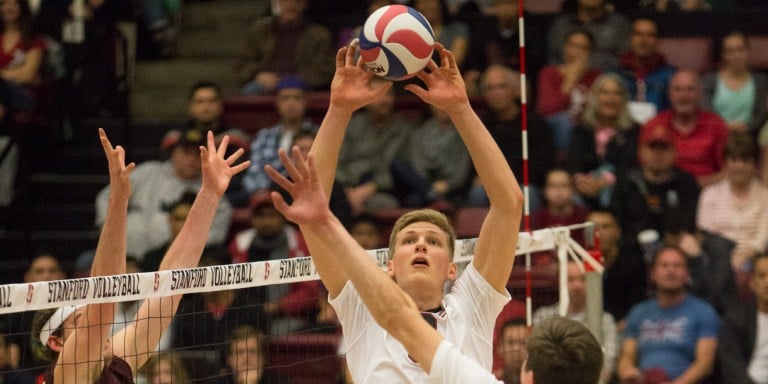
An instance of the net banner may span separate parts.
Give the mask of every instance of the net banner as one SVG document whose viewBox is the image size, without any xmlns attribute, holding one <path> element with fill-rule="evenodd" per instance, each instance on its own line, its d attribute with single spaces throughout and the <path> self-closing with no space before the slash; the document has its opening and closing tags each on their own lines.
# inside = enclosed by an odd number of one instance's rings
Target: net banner
<svg viewBox="0 0 768 384">
<path fill-rule="evenodd" d="M 163 271 L 72 279 L 32 283 L 0 285 L 0 314 L 43 309 L 71 305 L 131 301 L 149 298 L 193 293 L 310 281 L 320 279 L 311 257 L 296 257 L 296 258 Z M 520 237 L 517 254 L 553 249 L 555 244 L 552 228 L 528 233 L 520 233 Z M 454 263 L 469 262 L 474 255 L 477 238 L 455 240 Z M 381 268 L 386 268 L 388 257 L 388 249 L 377 249 L 368 251 L 369 256 L 373 257 Z"/>
</svg>

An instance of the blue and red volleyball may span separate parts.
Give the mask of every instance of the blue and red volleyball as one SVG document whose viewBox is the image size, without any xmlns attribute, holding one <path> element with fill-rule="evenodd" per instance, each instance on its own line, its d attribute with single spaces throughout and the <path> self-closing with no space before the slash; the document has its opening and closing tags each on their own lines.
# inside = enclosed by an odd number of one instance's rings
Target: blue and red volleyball
<svg viewBox="0 0 768 384">
<path fill-rule="evenodd" d="M 366 20 L 360 33 L 360 53 L 367 67 L 377 75 L 390 80 L 403 80 L 411 77 L 424 68 L 432 57 L 434 46 L 434 34 L 432 28 L 424 16 L 413 8 L 403 5 L 396 4 L 382 7 L 373 12 Z"/>
</svg>

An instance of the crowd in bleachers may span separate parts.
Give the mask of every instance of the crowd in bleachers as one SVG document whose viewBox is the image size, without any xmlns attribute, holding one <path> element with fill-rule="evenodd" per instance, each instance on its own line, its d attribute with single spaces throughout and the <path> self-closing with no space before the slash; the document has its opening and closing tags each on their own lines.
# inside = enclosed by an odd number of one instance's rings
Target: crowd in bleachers
<svg viewBox="0 0 768 384">
<path fill-rule="evenodd" d="M 540 10 L 563 10 L 550 18 L 545 37 L 528 35 L 526 43 L 535 61 L 528 69 L 527 133 L 531 229 L 595 222 L 606 269 L 603 279 L 605 371 L 601 383 L 663 383 L 681 377 L 691 383 L 768 383 L 768 216 L 768 62 L 760 62 L 754 45 L 768 38 L 739 32 L 735 22 L 728 34 L 706 37 L 716 56 L 673 56 L 677 47 L 666 45 L 656 19 L 662 13 L 768 7 L 760 1 L 739 0 L 533 1 Z M 274 0 L 271 14 L 260 18 L 243 35 L 242 50 L 233 73 L 241 84 L 241 95 L 226 97 L 217 84 L 201 81 L 190 88 L 187 121 L 167 133 L 158 146 L 167 151 L 169 159 L 143 162 L 135 168 L 128 223 L 128 254 L 138 271 L 154 271 L 182 224 L 201 182 L 199 148 L 209 130 L 247 153 L 253 165 L 233 182 L 218 210 L 202 265 L 263 261 L 308 255 L 302 234 L 275 210 L 266 192 L 279 189 L 264 172 L 265 164 L 285 173 L 277 151 L 295 145 L 307 154 L 328 102 L 328 91 L 334 68 L 334 51 L 358 34 L 360 19 L 389 1 Z M 0 210 L 11 202 L 20 127 L 41 126 L 112 114 L 119 80 L 114 71 L 115 21 L 126 16 L 140 21 L 157 56 L 173 55 L 181 8 L 178 1 L 121 2 L 116 0 L 50 1 L 2 0 L 0 10 Z M 353 116 L 341 147 L 330 207 L 367 249 L 386 246 L 389 227 L 402 212 L 427 206 L 448 214 L 462 236 L 476 236 L 488 199 L 461 140 L 444 112 L 419 103 L 399 86 Z M 516 0 L 416 0 L 407 3 L 423 13 L 432 26 L 437 40 L 454 52 L 477 110 L 519 181 L 523 174 L 522 118 Z M 238 355 L 266 353 L 268 341 L 302 332 L 337 333 L 337 323 L 322 286 L 315 282 L 186 296 L 162 349 L 213 351 L 216 357 L 191 358 L 231 377 L 238 376 Z M 510 281 L 514 300 L 499 318 L 496 375 L 513 383 L 521 361 L 520 286 L 514 271 Z M 4 318 L 5 339 L 0 338 L 0 372 L 25 368 L 34 374 L 41 365 L 23 338 L 29 313 Z M 583 273 L 569 264 L 570 318 L 585 320 Z M 61 269 L 50 255 L 32 258 L 25 283 L 63 278 Z M 159 354 L 144 373 L 149 379 L 162 373 L 183 380 L 187 372 L 171 372 L 176 356 Z M 544 252 L 533 256 L 536 269 L 551 278 L 557 259 Z M 534 321 L 556 314 L 554 295 L 542 299 Z M 95 196 L 97 227 L 103 223 L 108 189 Z M 93 252 L 82 253 L 71 276 L 85 276 Z M 73 97 L 55 98 L 63 88 Z M 136 303 L 127 303 L 118 310 L 129 311 Z M 347 13 L 328 16 L 337 7 Z M 684 315 L 668 313 L 684 306 Z"/>
</svg>

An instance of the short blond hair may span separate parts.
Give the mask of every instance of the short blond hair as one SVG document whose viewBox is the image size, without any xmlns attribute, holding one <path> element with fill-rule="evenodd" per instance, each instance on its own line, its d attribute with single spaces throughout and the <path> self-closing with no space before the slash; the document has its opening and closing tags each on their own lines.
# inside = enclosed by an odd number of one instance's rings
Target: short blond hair
<svg viewBox="0 0 768 384">
<path fill-rule="evenodd" d="M 390 234 L 389 245 L 389 259 L 393 258 L 397 235 L 405 228 L 412 223 L 424 222 L 433 224 L 438 227 L 448 236 L 450 255 L 454 253 L 454 245 L 456 238 L 454 230 L 445 214 L 432 209 L 420 209 L 403 214 L 395 223 Z"/>
</svg>

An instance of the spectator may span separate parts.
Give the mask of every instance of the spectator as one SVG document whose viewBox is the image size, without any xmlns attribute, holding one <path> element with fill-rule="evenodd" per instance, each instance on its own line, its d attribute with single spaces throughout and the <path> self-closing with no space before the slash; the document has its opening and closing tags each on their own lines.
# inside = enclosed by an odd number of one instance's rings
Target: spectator
<svg viewBox="0 0 768 384">
<path fill-rule="evenodd" d="M 385 208 L 396 208 L 399 204 L 393 193 L 393 183 L 390 166 L 394 160 L 403 158 L 408 136 L 413 128 L 413 124 L 397 114 L 394 110 L 395 94 L 393 89 L 389 89 L 387 93 L 379 97 L 353 116 L 348 125 L 339 154 L 335 180 L 345 189 L 347 198 L 351 206 L 353 215 Z M 375 87 L 380 86 L 383 81 L 374 79 L 371 86 Z"/>
<path fill-rule="evenodd" d="M 224 136 L 228 135 L 230 139 L 227 156 L 242 148 L 247 155 L 249 151 L 250 137 L 243 130 L 226 125 L 223 118 L 223 105 L 221 88 L 217 84 L 206 81 L 199 81 L 192 86 L 188 97 L 187 116 L 187 121 L 181 130 L 173 130 L 167 133 L 163 140 L 162 147 L 167 148 L 173 147 L 180 137 L 184 129 L 195 129 L 205 132 L 209 130 L 214 132 L 216 143 L 219 144 Z M 238 175 L 231 180 L 229 189 L 227 191 L 226 196 L 231 205 L 239 207 L 246 206 L 249 194 L 244 189 L 243 182 L 244 173 Z M 245 161 L 247 157 L 243 156 L 239 162 Z"/>
<path fill-rule="evenodd" d="M 757 255 L 765 252 L 768 244 L 768 189 L 760 183 L 756 176 L 756 167 L 757 149 L 749 134 L 733 132 L 729 138 L 725 152 L 725 179 L 703 189 L 698 206 L 697 225 L 701 230 L 720 235 L 735 242 L 735 247 L 730 255 L 731 265 L 734 272 L 746 271 L 748 263 Z"/>
<path fill-rule="evenodd" d="M 164 256 L 167 252 L 172 242 L 178 235 L 188 215 L 196 195 L 192 192 L 185 192 L 175 201 L 163 208 L 168 214 L 168 225 L 171 236 L 166 243 L 154 249 L 147 251 L 144 258 L 140 263 L 141 270 L 148 272 L 153 271 L 157 271 Z M 213 255 L 218 259 L 224 258 L 224 250 L 222 244 L 207 246 L 204 252 L 209 255 Z"/>
<path fill-rule="evenodd" d="M 696 383 L 706 379 L 712 371 L 717 343 L 719 320 L 713 308 L 705 302 L 687 293 L 686 284 L 689 277 L 686 255 L 679 248 L 664 246 L 657 251 L 652 262 L 651 279 L 656 284 L 656 297 L 634 306 L 630 312 L 624 332 L 621 353 L 617 369 L 618 378 L 624 383 L 633 380 L 653 384 L 674 381 Z"/>
<path fill-rule="evenodd" d="M 544 116 L 554 131 L 554 146 L 560 152 L 567 151 L 570 142 L 572 128 L 578 123 L 580 116 L 586 105 L 590 88 L 600 74 L 599 70 L 590 67 L 590 56 L 594 43 L 592 36 L 586 29 L 573 29 L 566 35 L 563 47 L 563 64 L 545 66 L 539 71 L 537 88 L 538 92 L 536 109 L 540 115 Z"/>
<path fill-rule="evenodd" d="M 469 94 L 473 96 L 479 94 L 479 82 L 482 72 L 491 65 L 500 65 L 516 69 L 519 65 L 519 55 L 518 0 L 491 0 L 488 9 L 489 13 L 482 15 L 467 16 L 471 27 L 471 41 L 468 56 L 465 63 L 464 77 Z M 539 48 L 535 45 L 525 47 L 529 58 L 535 56 Z"/>
<path fill-rule="evenodd" d="M 3 41 L 3 48 L 0 54 L 0 95 L 4 96 L 0 103 L 12 111 L 18 109 L 30 111 L 35 107 L 35 98 L 33 92 L 33 88 L 38 85 L 41 79 L 41 68 L 46 48 L 46 43 L 44 39 L 33 34 L 33 21 L 31 11 L 27 1 L 7 0 L 0 5 L 0 35 Z"/>
<path fill-rule="evenodd" d="M 411 5 L 413 8 L 422 13 L 430 24 L 434 32 L 435 40 L 441 43 L 453 53 L 456 60 L 457 65 L 462 68 L 469 49 L 470 31 L 467 25 L 460 21 L 452 20 L 448 7 L 445 0 L 412 0 Z M 439 63 L 439 56 L 435 55 L 435 61 Z"/>
<path fill-rule="evenodd" d="M 527 357 L 526 344 L 529 332 L 526 322 L 524 318 L 516 318 L 506 321 L 501 328 L 499 340 L 495 347 L 495 354 L 503 359 L 503 367 L 499 370 L 495 372 L 496 377 L 503 381 L 506 384 L 521 384 L 520 375 L 521 369 Z"/>
<path fill-rule="evenodd" d="M 758 135 L 758 143 L 760 152 L 759 169 L 760 170 L 759 177 L 764 185 L 768 185 L 768 121 L 761 129 Z"/>
<path fill-rule="evenodd" d="M 635 242 L 622 235 L 622 230 L 612 213 L 605 210 L 592 210 L 587 217 L 587 220 L 594 223 L 600 243 L 600 248 L 605 268 L 603 276 L 603 298 L 605 311 L 611 314 L 617 321 L 620 329 L 624 329 L 625 319 L 631 307 L 640 302 L 646 298 L 646 267 L 641 254 Z"/>
<path fill-rule="evenodd" d="M 270 371 L 265 369 L 266 361 L 266 337 L 255 328 L 248 326 L 240 326 L 231 331 L 228 337 L 224 355 L 226 364 L 222 369 L 222 375 L 212 380 L 212 384 L 239 384 L 243 383 L 252 384 L 286 384 L 287 380 Z"/>
<path fill-rule="evenodd" d="M 655 116 L 657 112 L 670 107 L 667 97 L 669 80 L 676 69 L 667 63 L 665 56 L 658 51 L 659 39 L 658 27 L 655 21 L 649 18 L 642 17 L 635 20 L 632 24 L 631 34 L 629 40 L 629 50 L 621 54 L 617 73 L 623 78 L 630 95 L 630 110 L 637 121 L 644 122 Z"/>
<path fill-rule="evenodd" d="M 547 42 L 548 50 L 548 60 L 550 64 L 556 64 L 563 61 L 561 49 L 564 45 L 567 36 L 572 29 L 582 27 L 590 31 L 595 40 L 589 66 L 603 70 L 615 69 L 618 65 L 618 56 L 626 50 L 626 46 L 630 32 L 630 26 L 628 21 L 623 15 L 609 11 L 604 0 L 578 0 L 575 12 L 563 14 L 555 18 L 549 29 Z"/>
<path fill-rule="evenodd" d="M 661 112 L 643 126 L 642 131 L 650 130 L 660 126 L 670 130 L 675 138 L 675 143 L 677 158 L 675 165 L 681 169 L 694 175 L 701 187 L 717 182 L 723 178 L 721 171 L 723 164 L 723 152 L 728 135 L 728 130 L 725 122 L 714 113 L 701 108 L 701 86 L 698 74 L 694 70 L 681 69 L 674 74 L 670 80 L 669 87 L 669 100 L 672 107 Z"/>
<path fill-rule="evenodd" d="M 146 373 L 146 384 L 185 384 L 189 383 L 189 376 L 186 371 L 182 362 L 178 355 L 171 352 L 161 352 L 149 358 L 142 370 Z"/>
<path fill-rule="evenodd" d="M 34 377 L 29 372 L 21 370 L 17 370 L 17 367 L 12 366 L 10 360 L 12 352 L 12 346 L 7 341 L 7 335 L 0 332 L 0 381 L 4 384 L 26 384 L 34 382 Z"/>
<path fill-rule="evenodd" d="M 509 166 L 515 174 L 522 174 L 522 142 L 520 106 L 520 88 L 519 73 L 503 66 L 493 65 L 486 70 L 481 80 L 484 99 L 488 108 L 487 114 L 481 118 L 504 155 Z M 530 151 L 529 163 L 530 169 L 530 211 L 536 211 L 540 206 L 540 189 L 544 183 L 544 178 L 548 170 L 552 167 L 553 153 L 551 129 L 547 123 L 534 115 L 528 114 L 528 141 L 535 144 L 535 150 Z M 473 178 L 468 197 L 468 204 L 472 206 L 488 206 L 488 200 L 484 188 L 477 178 Z"/>
<path fill-rule="evenodd" d="M 317 126 L 306 117 L 306 93 L 307 87 L 305 82 L 296 76 L 288 75 L 280 79 L 277 86 L 276 107 L 279 119 L 277 124 L 271 127 L 260 130 L 251 144 L 251 164 L 243 179 L 243 184 L 249 196 L 259 191 L 269 189 L 273 183 L 264 172 L 264 166 L 270 164 L 281 172 L 285 171 L 277 156 L 279 148 L 289 149 L 294 135 L 301 131 L 317 131 Z"/>
<path fill-rule="evenodd" d="M 765 105 L 768 100 L 768 78 L 764 73 L 752 71 L 748 68 L 749 56 L 749 46 L 746 36 L 740 32 L 732 32 L 722 37 L 720 50 L 721 66 L 718 71 L 707 74 L 703 81 L 703 105 L 705 109 L 712 110 L 725 120 L 730 131 L 738 131 L 747 132 L 754 136 L 768 118 L 768 110 Z"/>
<path fill-rule="evenodd" d="M 623 173 L 637 164 L 637 137 L 639 129 L 632 120 L 627 107 L 628 95 L 621 79 L 616 74 L 606 73 L 597 78 L 589 94 L 589 99 L 581 120 L 581 124 L 574 129 L 569 151 L 568 169 L 574 176 L 574 183 L 577 193 L 593 208 L 605 208 L 609 205 L 617 174 Z"/>
<path fill-rule="evenodd" d="M 35 375 L 41 373 L 49 362 L 34 353 L 29 332 L 31 322 L 35 314 L 35 311 L 24 311 L 2 316 L 5 320 L 4 324 L 7 328 L 0 331 L 7 334 L 5 341 L 8 347 L 7 352 L 8 364 L 14 370 L 21 369 L 26 370 Z M 36 256 L 31 259 L 23 276 L 23 283 L 29 283 L 59 280 L 68 278 L 58 258 L 50 252 L 44 250 L 38 252 Z"/>
<path fill-rule="evenodd" d="M 333 41 L 331 33 L 328 29 L 305 20 L 304 15 L 308 0 L 278 0 L 280 11 L 278 16 L 258 20 L 247 33 L 236 67 L 237 76 L 243 87 L 241 93 L 246 94 L 257 94 L 270 93 L 276 90 L 282 76 L 287 75 L 297 75 L 313 89 L 322 89 L 330 83 L 334 68 Z"/>
<path fill-rule="evenodd" d="M 471 167 L 471 160 L 462 140 L 446 112 L 434 107 L 430 107 L 432 116 L 418 128 L 413 130 L 410 134 L 407 160 L 403 161 L 397 160 L 393 162 L 392 168 L 393 180 L 396 192 L 405 207 L 421 207 L 437 201 L 445 201 L 458 204 L 468 186 Z"/>
<path fill-rule="evenodd" d="M 768 276 L 768 254 L 763 254 L 755 258 L 751 275 L 750 287 L 755 298 L 747 305 L 740 303 L 734 303 L 729 308 L 724 317 L 718 341 L 718 354 L 722 378 L 732 384 L 759 384 L 768 383 L 768 367 L 765 363 L 768 354 L 766 340 L 768 332 Z"/>
<path fill-rule="evenodd" d="M 156 52 L 162 57 L 170 57 L 175 53 L 178 31 L 180 24 L 181 9 L 180 11 L 181 1 L 169 1 L 141 0 L 141 8 L 143 12 L 144 24 L 152 38 Z"/>
<path fill-rule="evenodd" d="M 270 319 L 264 311 L 259 299 L 261 295 L 260 287 L 254 288 L 222 290 L 185 295 L 179 304 L 179 308 L 173 323 L 172 349 L 205 350 L 216 350 L 226 338 L 231 330 L 239 326 L 248 325 L 263 331 L 269 329 Z M 207 267 L 221 264 L 215 259 L 204 255 L 200 262 L 199 267 Z"/>
<path fill-rule="evenodd" d="M 589 210 L 584 206 L 576 202 L 573 183 L 569 172 L 561 168 L 556 168 L 551 170 L 547 173 L 544 194 L 545 206 L 541 209 L 533 214 L 531 221 L 533 229 L 539 229 L 558 226 L 566 226 L 585 222 Z"/>
<path fill-rule="evenodd" d="M 587 325 L 586 276 L 582 266 L 573 261 L 567 262 L 567 288 L 569 297 L 567 310 L 565 317 Z M 604 361 L 603 362 L 599 383 L 603 384 L 608 383 L 613 373 L 618 353 L 619 344 L 616 323 L 612 315 L 608 312 L 604 312 L 601 321 L 601 336 Z M 545 319 L 560 316 L 559 307 L 559 303 L 537 309 L 533 316 L 534 327 L 540 322 Z"/>
<path fill-rule="evenodd" d="M 658 126 L 652 129 L 645 129 L 639 140 L 639 166 L 619 175 L 611 202 L 611 208 L 624 231 L 624 235 L 633 240 L 643 231 L 654 231 L 658 239 L 665 233 L 665 224 L 670 216 L 679 216 L 692 227 L 696 219 L 696 205 L 700 192 L 700 188 L 694 176 L 675 167 L 676 153 L 674 137 L 670 130 Z"/>
<path fill-rule="evenodd" d="M 202 179 L 199 146 L 205 145 L 205 133 L 194 129 L 184 131 L 181 137 L 170 150 L 170 158 L 166 161 L 150 161 L 139 164 L 131 174 L 131 179 L 133 187 L 129 205 L 127 234 L 128 238 L 127 253 L 143 261 L 146 251 L 159 247 L 171 239 L 171 234 L 168 224 L 168 213 L 163 208 L 178 200 L 184 192 L 199 190 Z M 221 244 L 225 239 L 231 221 L 232 207 L 225 199 L 218 205 L 216 215 L 208 237 L 208 245 Z M 108 185 L 96 197 L 96 224 L 101 227 L 105 218 L 109 192 Z"/>
<path fill-rule="evenodd" d="M 233 263 L 251 262 L 283 259 L 308 256 L 307 246 L 301 233 L 286 221 L 282 214 L 276 210 L 267 192 L 258 192 L 251 199 L 251 228 L 236 234 L 229 247 Z M 316 315 L 319 290 L 318 284 L 312 281 L 298 283 L 273 285 L 255 290 L 259 302 L 264 304 L 264 312 L 272 318 L 271 326 L 268 333 L 272 335 L 283 335 L 311 325 L 309 320 Z"/>
</svg>

